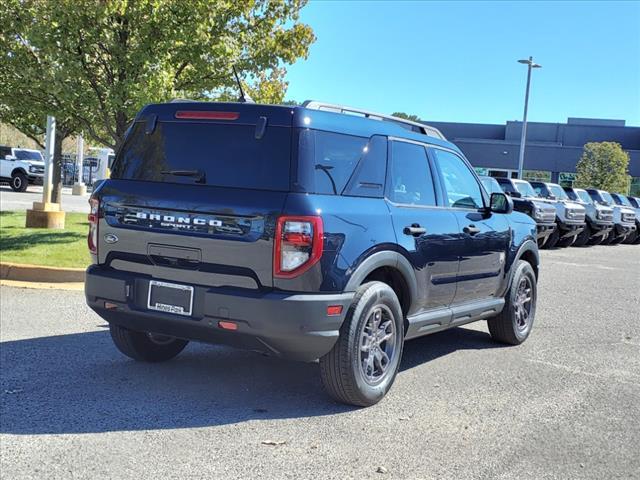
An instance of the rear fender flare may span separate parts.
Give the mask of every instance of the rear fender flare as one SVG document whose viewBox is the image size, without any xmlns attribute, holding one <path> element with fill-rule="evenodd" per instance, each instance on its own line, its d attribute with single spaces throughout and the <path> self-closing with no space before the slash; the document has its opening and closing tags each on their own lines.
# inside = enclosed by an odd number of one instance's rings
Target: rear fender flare
<svg viewBox="0 0 640 480">
<path fill-rule="evenodd" d="M 384 267 L 388 267 L 396 269 L 403 277 L 409 289 L 410 300 L 409 304 L 410 306 L 409 311 L 411 311 L 414 303 L 418 297 L 418 290 L 414 270 L 408 259 L 398 252 L 392 251 L 381 251 L 371 255 L 361 262 L 351 276 L 345 288 L 347 292 L 354 291 L 361 285 L 370 273 L 379 268 Z"/>
</svg>

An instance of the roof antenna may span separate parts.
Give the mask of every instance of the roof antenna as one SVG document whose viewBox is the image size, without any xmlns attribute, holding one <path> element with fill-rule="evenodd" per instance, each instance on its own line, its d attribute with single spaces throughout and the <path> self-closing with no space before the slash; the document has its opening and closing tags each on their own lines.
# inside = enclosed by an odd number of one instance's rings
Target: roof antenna
<svg viewBox="0 0 640 480">
<path fill-rule="evenodd" d="M 249 95 L 244 92 L 242 85 L 235 67 L 235 65 L 232 66 L 232 67 L 235 78 L 239 88 L 240 94 L 238 101 L 242 103 L 255 103 L 254 101 Z"/>
</svg>

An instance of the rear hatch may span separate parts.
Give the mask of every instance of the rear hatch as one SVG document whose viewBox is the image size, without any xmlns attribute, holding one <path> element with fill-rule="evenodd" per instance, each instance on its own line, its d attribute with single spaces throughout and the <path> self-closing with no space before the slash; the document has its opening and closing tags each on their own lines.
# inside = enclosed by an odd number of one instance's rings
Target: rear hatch
<svg viewBox="0 0 640 480">
<path fill-rule="evenodd" d="M 287 108 L 241 104 L 172 103 L 147 106 L 137 117 L 113 165 L 111 179 L 102 184 L 95 195 L 100 201 L 101 217 L 99 221 L 97 262 L 118 270 L 133 272 L 159 279 L 211 286 L 230 286 L 256 289 L 272 286 L 273 240 L 277 215 L 281 213 L 290 184 L 291 134 L 291 110 Z"/>
</svg>

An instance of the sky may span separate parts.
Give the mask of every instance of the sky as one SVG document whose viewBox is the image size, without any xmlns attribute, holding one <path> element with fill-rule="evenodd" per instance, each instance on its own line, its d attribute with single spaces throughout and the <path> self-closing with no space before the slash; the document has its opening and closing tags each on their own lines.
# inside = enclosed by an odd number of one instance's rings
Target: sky
<svg viewBox="0 0 640 480">
<path fill-rule="evenodd" d="M 312 0 L 302 11 L 300 20 L 312 27 L 317 37 L 307 58 L 288 67 L 289 86 L 286 99 L 300 101 L 312 99 L 358 107 L 383 113 L 401 111 L 417 115 L 423 120 L 503 124 L 508 120 L 522 120 L 527 68 L 516 60 L 530 56 L 544 68 L 533 70 L 528 120 L 544 122 L 566 122 L 568 117 L 623 119 L 629 125 L 640 126 L 640 1 L 496 2 L 342 1 Z"/>
</svg>

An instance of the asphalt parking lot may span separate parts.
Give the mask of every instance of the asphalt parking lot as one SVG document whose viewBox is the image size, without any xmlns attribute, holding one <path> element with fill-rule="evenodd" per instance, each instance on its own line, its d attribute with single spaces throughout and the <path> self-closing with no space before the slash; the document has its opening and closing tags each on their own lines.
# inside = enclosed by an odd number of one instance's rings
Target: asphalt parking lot
<svg viewBox="0 0 640 480">
<path fill-rule="evenodd" d="M 32 208 L 33 202 L 42 202 L 42 193 L 43 187 L 39 186 L 29 186 L 26 192 L 15 192 L 5 183 L 0 186 L 0 209 L 6 211 L 24 211 Z M 62 209 L 67 212 L 74 212 L 89 213 L 89 208 L 88 199 L 90 195 L 78 196 L 73 196 L 71 187 L 64 187 L 62 191 Z"/>
<path fill-rule="evenodd" d="M 620 246 L 543 251 L 538 309 L 532 337 L 521 347 L 506 347 L 491 343 L 483 323 L 408 342 L 396 385 L 383 402 L 365 410 L 335 404 L 323 393 L 316 364 L 295 364 L 226 348 L 191 344 L 180 357 L 166 364 L 137 364 L 118 354 L 102 321 L 85 307 L 82 293 L 1 287 L 1 377 L 0 468 L 2 478 L 157 478 L 168 479 L 201 478 L 408 478 L 595 479 L 640 478 L 640 246 Z"/>
</svg>

